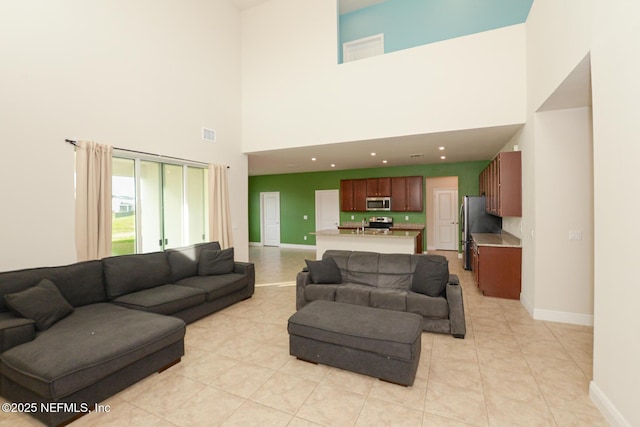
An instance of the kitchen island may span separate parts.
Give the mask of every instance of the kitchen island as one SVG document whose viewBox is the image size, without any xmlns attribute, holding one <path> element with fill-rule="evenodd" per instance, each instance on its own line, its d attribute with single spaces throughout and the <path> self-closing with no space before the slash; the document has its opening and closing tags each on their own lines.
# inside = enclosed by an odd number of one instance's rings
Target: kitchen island
<svg viewBox="0 0 640 427">
<path fill-rule="evenodd" d="M 384 230 L 365 230 L 364 234 L 361 230 L 331 229 L 329 230 L 322 230 L 311 233 L 316 236 L 316 255 L 317 259 L 321 259 L 324 252 L 329 249 L 340 250 L 366 251 L 384 253 L 401 253 L 412 254 L 416 253 L 417 245 L 417 237 L 421 231 L 411 230 L 394 231 Z"/>
</svg>

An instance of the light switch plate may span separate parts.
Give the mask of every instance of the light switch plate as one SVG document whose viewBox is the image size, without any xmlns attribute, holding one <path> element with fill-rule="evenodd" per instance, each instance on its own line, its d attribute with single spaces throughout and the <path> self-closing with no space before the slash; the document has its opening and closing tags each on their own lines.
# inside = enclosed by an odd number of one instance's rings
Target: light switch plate
<svg viewBox="0 0 640 427">
<path fill-rule="evenodd" d="M 569 233 L 569 240 L 572 240 L 577 241 L 582 240 L 582 231 L 580 230 L 570 230 Z"/>
</svg>

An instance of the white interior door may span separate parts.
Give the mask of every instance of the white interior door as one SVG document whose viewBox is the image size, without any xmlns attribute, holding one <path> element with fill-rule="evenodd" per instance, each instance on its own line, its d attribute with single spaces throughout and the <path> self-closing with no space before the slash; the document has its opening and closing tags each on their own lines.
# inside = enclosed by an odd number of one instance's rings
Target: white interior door
<svg viewBox="0 0 640 427">
<path fill-rule="evenodd" d="M 445 250 L 457 250 L 458 234 L 458 191 L 450 189 L 438 189 L 434 191 L 434 197 L 435 219 L 434 223 L 435 229 L 435 241 L 436 249 Z"/>
<path fill-rule="evenodd" d="M 318 190 L 315 192 L 316 212 L 316 230 L 336 229 L 339 224 L 340 219 L 339 210 L 339 190 Z"/>
<path fill-rule="evenodd" d="M 279 192 L 270 192 L 266 193 L 261 193 L 262 205 L 261 203 L 262 233 L 262 241 L 264 246 L 280 246 L 280 201 Z"/>
</svg>

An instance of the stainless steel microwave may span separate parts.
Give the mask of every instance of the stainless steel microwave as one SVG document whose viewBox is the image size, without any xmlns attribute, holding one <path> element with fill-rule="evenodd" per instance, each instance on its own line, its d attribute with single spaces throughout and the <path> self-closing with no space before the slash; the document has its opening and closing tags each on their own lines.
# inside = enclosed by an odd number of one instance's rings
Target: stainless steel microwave
<svg viewBox="0 0 640 427">
<path fill-rule="evenodd" d="M 391 211 L 391 197 L 366 197 L 366 211 Z"/>
</svg>

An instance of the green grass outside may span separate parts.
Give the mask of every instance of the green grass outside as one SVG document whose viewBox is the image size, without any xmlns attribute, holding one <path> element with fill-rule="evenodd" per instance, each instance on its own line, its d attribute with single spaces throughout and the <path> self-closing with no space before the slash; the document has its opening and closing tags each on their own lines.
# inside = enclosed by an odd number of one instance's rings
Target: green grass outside
<svg viewBox="0 0 640 427">
<path fill-rule="evenodd" d="M 132 254 L 136 252 L 135 235 L 135 215 L 133 214 L 128 216 L 118 217 L 114 214 L 112 218 L 112 255 L 119 255 Z"/>
</svg>

